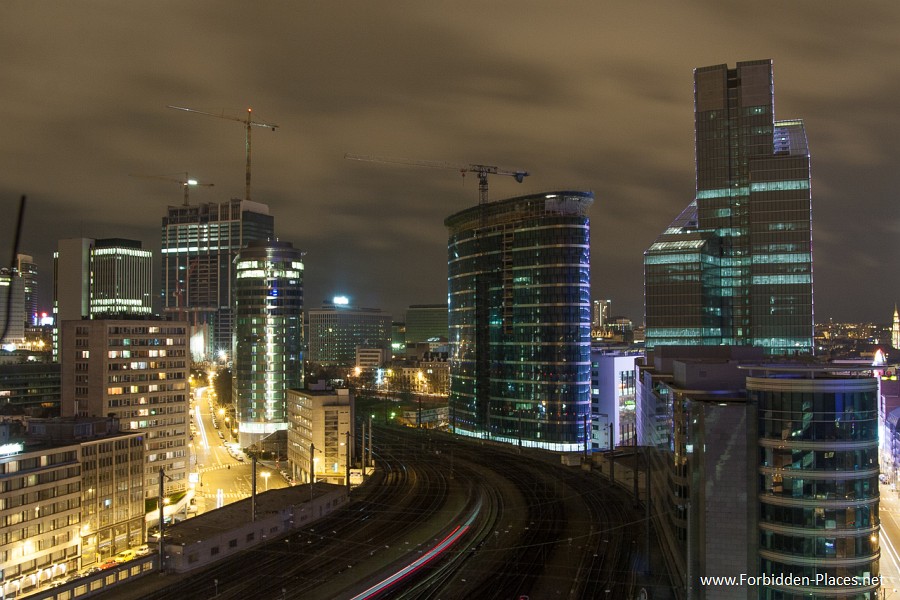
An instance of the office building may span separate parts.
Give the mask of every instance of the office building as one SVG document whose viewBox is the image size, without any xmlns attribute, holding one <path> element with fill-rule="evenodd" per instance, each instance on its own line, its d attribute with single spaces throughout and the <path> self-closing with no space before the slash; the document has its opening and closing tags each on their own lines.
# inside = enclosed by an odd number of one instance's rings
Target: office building
<svg viewBox="0 0 900 600">
<path fill-rule="evenodd" d="M 59 362 L 27 362 L 23 363 L 0 364 L 0 415 L 26 415 L 34 417 L 43 417 L 58 416 L 60 412 L 61 382 L 61 369 Z"/>
<path fill-rule="evenodd" d="M 4 268 L 0 268 L 0 344 L 19 346 L 24 343 L 25 336 L 26 312 L 24 294 L 24 280 L 17 271 Z"/>
<path fill-rule="evenodd" d="M 407 309 L 406 318 L 406 333 L 405 340 L 407 344 L 427 341 L 435 338 L 447 340 L 448 336 L 448 304 L 430 304 L 428 305 L 412 305 Z"/>
<path fill-rule="evenodd" d="M 17 254 L 17 270 L 19 275 L 23 280 L 24 303 L 26 319 L 26 324 L 32 326 L 39 324 L 37 299 L 38 289 L 38 271 L 37 266 L 32 256 L 24 254 Z"/>
<path fill-rule="evenodd" d="M 653 243 L 644 255 L 646 347 L 677 344 L 762 346 L 769 355 L 811 354 L 813 347 L 813 285 L 809 151 L 802 120 L 775 121 L 774 114 L 773 72 L 771 59 L 738 63 L 733 69 L 723 65 L 695 69 L 696 194 L 694 200 Z"/>
<path fill-rule="evenodd" d="M 593 201 L 593 193 L 565 191 L 512 198 L 476 206 L 448 217 L 448 285 L 451 383 L 450 396 L 450 427 L 458 434 L 561 451 L 581 451 L 590 434 L 590 336 L 591 314 L 590 289 L 590 230 L 587 212 Z"/>
<path fill-rule="evenodd" d="M 330 483 L 345 484 L 348 445 L 352 457 L 354 445 L 353 430 L 355 404 L 352 392 L 346 388 L 331 389 L 323 384 L 315 384 L 306 389 L 293 389 L 288 391 L 288 409 L 291 426 L 288 431 L 288 459 L 293 479 L 302 482 L 310 482 L 310 449 L 315 449 L 312 463 L 315 473 L 315 481 L 325 481 Z"/>
<path fill-rule="evenodd" d="M 598 348 L 591 348 L 591 407 L 592 423 L 591 448 L 598 451 L 612 449 L 620 445 L 630 445 L 634 444 L 635 408 L 635 367 L 637 359 L 643 354 L 639 351 Z"/>
<path fill-rule="evenodd" d="M 91 318 L 106 316 L 139 315 L 146 316 L 152 314 L 152 300 L 151 281 L 152 255 L 151 251 L 143 249 L 141 242 L 123 239 L 99 239 L 92 244 L 90 255 L 90 308 Z"/>
<path fill-rule="evenodd" d="M 357 346 L 356 351 L 356 357 L 355 368 L 362 370 L 372 370 L 381 367 L 385 362 L 385 352 L 383 348 L 366 348 Z"/>
<path fill-rule="evenodd" d="M 234 269 L 233 261 L 239 250 L 252 241 L 263 241 L 274 238 L 274 220 L 265 204 L 250 201 L 234 199 L 228 202 L 193 205 L 169 206 L 167 214 L 162 220 L 162 242 L 161 247 L 163 308 L 172 319 L 189 321 L 192 329 L 192 351 L 197 359 L 208 359 L 229 351 L 232 345 Z"/>
<path fill-rule="evenodd" d="M 121 431 L 139 431 L 143 433 L 146 446 L 146 462 L 144 472 L 144 493 L 148 498 L 157 496 L 160 467 L 166 473 L 165 494 L 186 490 L 189 459 L 189 385 L 188 328 L 187 323 L 152 319 L 134 318 L 68 321 L 63 322 L 61 405 L 62 417 L 114 416 L 119 419 Z"/>
<path fill-rule="evenodd" d="M 141 478 L 143 461 L 143 436 L 139 433 L 120 433 L 116 419 L 103 417 L 94 419 L 31 419 L 23 432 L 11 422 L 0 423 L 0 439 L 6 440 L 0 460 L 0 491 L 4 500 L 0 507 L 0 516 L 5 524 L 0 540 L 0 595 L 5 598 L 17 597 L 35 591 L 39 585 L 61 578 L 82 568 L 94 565 L 124 549 L 140 545 L 144 540 L 144 502 Z"/>
<path fill-rule="evenodd" d="M 142 249 L 141 242 L 117 238 L 102 239 L 80 238 L 58 240 L 57 251 L 53 254 L 54 264 L 53 278 L 54 350 L 55 359 L 61 344 L 59 339 L 61 322 L 88 318 L 146 316 L 152 312 L 152 302 L 151 251 Z"/>
<path fill-rule="evenodd" d="M 232 397 L 241 445 L 246 448 L 274 433 L 288 428 L 286 393 L 288 389 L 300 387 L 303 381 L 303 253 L 287 242 L 252 242 L 240 252 L 235 260 L 234 314 L 235 320 Z"/>
<path fill-rule="evenodd" d="M 879 536 L 878 383 L 870 367 L 859 368 L 847 365 L 809 366 L 746 366 L 748 396 L 758 409 L 758 453 L 759 459 L 756 494 L 759 498 L 759 567 L 761 573 L 792 573 L 811 580 L 801 586 L 772 584 L 760 586 L 760 598 L 798 600 L 811 597 L 874 598 L 879 588 L 871 579 L 879 574 Z M 855 578 L 854 584 L 836 589 L 820 579 L 823 574 Z"/>
<path fill-rule="evenodd" d="M 605 300 L 594 300 L 592 308 L 592 329 L 598 331 L 607 325 L 611 315 L 611 302 L 610 298 Z"/>
<path fill-rule="evenodd" d="M 357 347 L 384 349 L 386 355 L 391 352 L 392 330 L 391 316 L 376 308 L 363 308 L 350 305 L 345 297 L 337 297 L 332 301 L 323 303 L 321 308 L 308 310 L 309 325 L 308 361 L 319 365 L 345 367 L 354 367 Z"/>
<path fill-rule="evenodd" d="M 653 350 L 638 369 L 637 402 L 639 443 L 651 466 L 651 514 L 674 581 L 693 598 L 798 600 L 802 598 L 875 598 L 871 577 L 878 574 L 878 527 L 877 382 L 870 369 L 851 365 L 763 363 L 765 348 L 732 346 L 716 348 L 661 346 Z M 783 573 L 810 578 L 803 584 L 715 587 L 700 585 L 700 576 L 726 576 L 733 573 L 775 576 Z M 829 586 L 816 577 L 821 575 L 859 577 L 857 586 Z"/>
</svg>

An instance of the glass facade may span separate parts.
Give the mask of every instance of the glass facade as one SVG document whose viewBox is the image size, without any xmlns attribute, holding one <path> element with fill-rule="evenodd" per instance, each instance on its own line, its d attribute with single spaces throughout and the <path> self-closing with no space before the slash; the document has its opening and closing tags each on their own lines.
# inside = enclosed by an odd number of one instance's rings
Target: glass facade
<svg viewBox="0 0 900 600">
<path fill-rule="evenodd" d="M 207 359 L 231 348 L 233 317 L 233 261 L 239 250 L 251 241 L 264 241 L 274 237 L 274 218 L 268 214 L 268 206 L 259 203 L 235 199 L 228 202 L 203 204 L 196 206 L 169 206 L 167 216 L 162 219 L 162 283 L 163 305 L 166 312 L 188 321 L 195 327 L 204 326 L 207 332 L 204 349 Z"/>
<path fill-rule="evenodd" d="M 448 289 L 451 374 L 450 421 L 455 433 L 562 451 L 580 451 L 590 436 L 590 246 L 588 210 L 594 199 L 590 192 L 562 192 L 514 198 L 471 208 L 445 219 L 449 230 L 448 253 Z"/>
<path fill-rule="evenodd" d="M 286 242 L 252 242 L 235 258 L 235 330 L 232 349 L 234 362 L 232 394 L 242 447 L 247 447 L 275 431 L 289 427 L 286 400 L 287 389 L 300 387 L 303 380 L 303 253 Z"/>
<path fill-rule="evenodd" d="M 391 315 L 383 312 L 379 309 L 357 307 L 325 302 L 321 308 L 309 310 L 308 362 L 322 365 L 348 367 L 355 366 L 357 347 L 381 349 L 385 357 L 391 357 Z"/>
<path fill-rule="evenodd" d="M 734 70 L 724 64 L 695 70 L 696 198 L 691 205 L 645 253 L 646 347 L 674 344 L 717 344 L 761 346 L 772 355 L 812 353 L 813 323 L 810 175 L 808 146 L 802 120 L 775 121 L 772 66 L 771 60 L 740 62 Z M 716 242 L 675 259 L 672 245 L 692 235 Z"/>
<path fill-rule="evenodd" d="M 878 382 L 871 376 L 853 378 L 817 373 L 814 378 L 800 370 L 779 372 L 775 370 L 748 376 L 747 387 L 750 398 L 758 404 L 758 492 L 760 500 L 759 533 L 760 574 L 789 574 L 810 579 L 804 586 L 761 586 L 759 598 L 775 600 L 834 598 L 872 599 L 876 597 L 876 586 L 868 582 L 879 573 L 878 472 Z M 824 577 L 858 577 L 858 585 L 838 586 L 821 583 Z"/>
<path fill-rule="evenodd" d="M 143 249 L 140 241 L 120 239 L 103 239 L 94 241 L 90 254 L 90 311 L 92 319 L 110 315 L 150 315 L 152 311 L 151 273 L 152 263 L 152 251 Z"/>
</svg>

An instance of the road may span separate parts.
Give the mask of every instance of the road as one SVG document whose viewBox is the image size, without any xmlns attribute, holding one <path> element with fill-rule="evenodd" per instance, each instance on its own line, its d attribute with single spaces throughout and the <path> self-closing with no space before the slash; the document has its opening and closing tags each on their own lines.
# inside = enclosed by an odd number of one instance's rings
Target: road
<svg viewBox="0 0 900 600">
<path fill-rule="evenodd" d="M 251 460 L 245 457 L 236 444 L 225 442 L 231 437 L 224 429 L 225 425 L 220 418 L 214 418 L 216 410 L 209 397 L 207 387 L 197 387 L 192 402 L 192 445 L 194 469 L 199 472 L 200 484 L 196 489 L 198 512 L 201 513 L 250 496 L 252 485 Z M 256 481 L 258 492 L 290 485 L 278 470 L 258 464 Z"/>
<path fill-rule="evenodd" d="M 897 492 L 890 490 L 888 485 L 882 485 L 879 506 L 879 515 L 881 527 L 881 537 L 880 544 L 881 554 L 879 567 L 882 578 L 882 583 L 885 597 L 890 598 L 894 590 L 900 590 L 900 548 L 900 499 Z M 897 592 L 896 598 L 900 600 L 900 592 Z"/>
</svg>

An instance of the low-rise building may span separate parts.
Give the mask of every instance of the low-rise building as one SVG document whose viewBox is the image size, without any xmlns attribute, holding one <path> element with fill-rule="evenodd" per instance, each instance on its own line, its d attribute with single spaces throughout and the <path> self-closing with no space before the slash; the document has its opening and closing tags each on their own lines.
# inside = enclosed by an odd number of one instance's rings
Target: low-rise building
<svg viewBox="0 0 900 600">
<path fill-rule="evenodd" d="M 164 571 L 180 573 L 208 566 L 217 561 L 231 557 L 243 551 L 283 536 L 326 516 L 346 503 L 348 499 L 346 487 L 316 482 L 311 491 L 309 485 L 289 487 L 257 494 L 255 516 L 252 499 L 247 498 L 166 528 L 164 532 Z M 150 546 L 158 547 L 158 540 Z"/>
<path fill-rule="evenodd" d="M 351 391 L 345 388 L 331 389 L 322 384 L 316 384 L 306 390 L 288 390 L 288 409 L 289 419 L 288 440 L 288 458 L 293 480 L 306 482 L 310 481 L 311 463 L 316 481 L 345 484 L 349 450 L 352 459 L 353 449 L 354 398 Z M 315 454 L 310 456 L 311 449 Z"/>
</svg>

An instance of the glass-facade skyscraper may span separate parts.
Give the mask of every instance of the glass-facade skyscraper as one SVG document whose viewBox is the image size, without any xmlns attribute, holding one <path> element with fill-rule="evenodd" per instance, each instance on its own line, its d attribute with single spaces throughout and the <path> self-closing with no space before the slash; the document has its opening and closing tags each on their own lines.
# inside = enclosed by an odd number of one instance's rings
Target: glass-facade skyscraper
<svg viewBox="0 0 900 600">
<path fill-rule="evenodd" d="M 274 432 L 288 429 L 286 398 L 288 389 L 301 387 L 303 379 L 303 253 L 287 242 L 251 242 L 236 256 L 233 355 L 234 364 L 232 394 L 241 446 L 248 447 Z"/>
<path fill-rule="evenodd" d="M 809 152 L 804 126 L 801 120 L 775 121 L 772 60 L 741 62 L 733 69 L 720 65 L 695 69 L 696 198 L 644 253 L 646 347 L 676 344 L 701 345 L 750 345 L 763 347 L 769 355 L 810 354 L 813 347 L 813 286 Z"/>
<path fill-rule="evenodd" d="M 590 230 L 587 212 L 594 200 L 591 192 L 556 192 L 514 198 L 478 205 L 448 217 L 448 290 L 451 375 L 450 424 L 454 433 L 560 451 L 579 451 L 590 438 Z"/>
<path fill-rule="evenodd" d="M 227 202 L 171 206 L 162 221 L 162 240 L 161 249 L 163 306 L 166 313 L 174 318 L 186 320 L 192 324 L 192 350 L 196 358 L 210 358 L 231 348 L 233 317 L 234 259 L 240 249 L 251 241 L 264 241 L 274 237 L 274 220 L 265 204 L 243 200 L 234 199 Z"/>
</svg>

